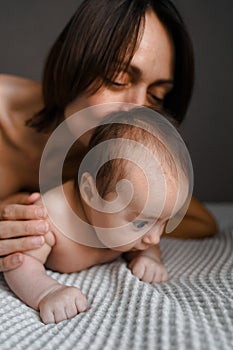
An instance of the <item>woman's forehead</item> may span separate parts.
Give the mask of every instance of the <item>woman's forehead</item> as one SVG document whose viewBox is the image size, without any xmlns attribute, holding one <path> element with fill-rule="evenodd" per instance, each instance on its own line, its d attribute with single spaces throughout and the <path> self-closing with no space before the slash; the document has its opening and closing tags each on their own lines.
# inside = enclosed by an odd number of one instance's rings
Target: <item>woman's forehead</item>
<svg viewBox="0 0 233 350">
<path fill-rule="evenodd" d="M 141 40 L 138 46 L 130 64 L 140 69 L 150 76 L 152 80 L 154 74 L 155 80 L 164 79 L 168 80 L 172 80 L 173 78 L 174 52 L 174 48 L 172 40 L 168 32 L 164 26 L 160 21 L 155 13 L 151 11 L 147 11 L 145 18 L 145 25 Z"/>
</svg>

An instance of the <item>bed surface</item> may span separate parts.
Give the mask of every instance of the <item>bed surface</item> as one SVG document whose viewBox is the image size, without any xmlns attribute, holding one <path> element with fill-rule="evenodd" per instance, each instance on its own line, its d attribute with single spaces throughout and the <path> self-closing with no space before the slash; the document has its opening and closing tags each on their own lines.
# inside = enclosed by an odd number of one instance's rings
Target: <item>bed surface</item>
<svg viewBox="0 0 233 350">
<path fill-rule="evenodd" d="M 157 285 L 151 285 L 141 282 L 127 269 L 126 264 L 121 258 L 110 264 L 105 264 L 93 267 L 80 273 L 66 274 L 61 274 L 50 271 L 46 272 L 62 283 L 79 287 L 87 296 L 91 308 L 85 313 L 79 314 L 73 319 L 56 324 L 45 325 L 41 322 L 37 312 L 28 307 L 14 296 L 5 283 L 2 274 L 0 274 L 0 349 L 46 349 L 111 350 L 158 349 L 171 350 L 176 349 L 233 350 L 233 203 L 206 204 L 219 222 L 219 232 L 215 237 L 198 240 L 192 240 L 184 241 L 164 238 L 161 243 L 164 261 L 168 269 L 170 279 L 168 283 Z"/>
</svg>

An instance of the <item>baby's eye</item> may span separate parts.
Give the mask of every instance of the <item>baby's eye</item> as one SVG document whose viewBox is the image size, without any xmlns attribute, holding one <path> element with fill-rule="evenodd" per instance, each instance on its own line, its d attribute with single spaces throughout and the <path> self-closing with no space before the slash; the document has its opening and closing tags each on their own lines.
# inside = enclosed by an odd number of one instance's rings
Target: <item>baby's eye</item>
<svg viewBox="0 0 233 350">
<path fill-rule="evenodd" d="M 138 220 L 136 221 L 134 221 L 133 224 L 137 229 L 141 229 L 142 228 L 148 224 L 148 221 Z"/>
</svg>

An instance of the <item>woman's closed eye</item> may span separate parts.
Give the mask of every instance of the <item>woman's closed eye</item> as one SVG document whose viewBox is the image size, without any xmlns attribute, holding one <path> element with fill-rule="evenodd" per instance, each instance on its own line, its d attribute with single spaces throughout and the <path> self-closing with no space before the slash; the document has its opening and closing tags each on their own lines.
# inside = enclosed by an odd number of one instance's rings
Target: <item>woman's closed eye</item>
<svg viewBox="0 0 233 350">
<path fill-rule="evenodd" d="M 158 104 L 162 106 L 164 101 L 164 98 L 161 98 L 154 94 L 150 93 L 149 94 L 149 95 L 151 99 L 152 100 Z"/>
<path fill-rule="evenodd" d="M 148 221 L 142 220 L 137 220 L 132 222 L 135 228 L 139 229 L 144 228 L 147 224 L 148 226 Z"/>
<path fill-rule="evenodd" d="M 126 86 L 128 84 L 120 82 L 111 80 L 108 80 L 107 83 L 118 87 L 122 86 Z"/>
<path fill-rule="evenodd" d="M 126 86 L 129 84 L 130 84 L 130 79 L 129 74 L 125 72 L 120 72 L 115 78 L 111 79 L 106 78 L 105 80 L 108 85 L 112 85 L 117 87 L 121 87 Z"/>
</svg>

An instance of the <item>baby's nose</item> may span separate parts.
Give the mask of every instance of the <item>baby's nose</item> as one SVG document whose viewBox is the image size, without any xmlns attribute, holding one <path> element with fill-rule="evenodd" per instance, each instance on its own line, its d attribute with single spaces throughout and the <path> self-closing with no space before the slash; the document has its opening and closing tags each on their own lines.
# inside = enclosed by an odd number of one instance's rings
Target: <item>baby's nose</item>
<svg viewBox="0 0 233 350">
<path fill-rule="evenodd" d="M 147 244 L 154 245 L 158 244 L 160 241 L 160 235 L 158 234 L 152 233 L 148 233 L 150 234 L 146 234 L 143 238 L 142 241 Z"/>
<path fill-rule="evenodd" d="M 157 228 L 153 228 L 143 237 L 142 241 L 147 244 L 154 245 L 158 244 L 160 242 L 160 238 L 163 231 L 163 227 L 155 227 Z"/>
</svg>

